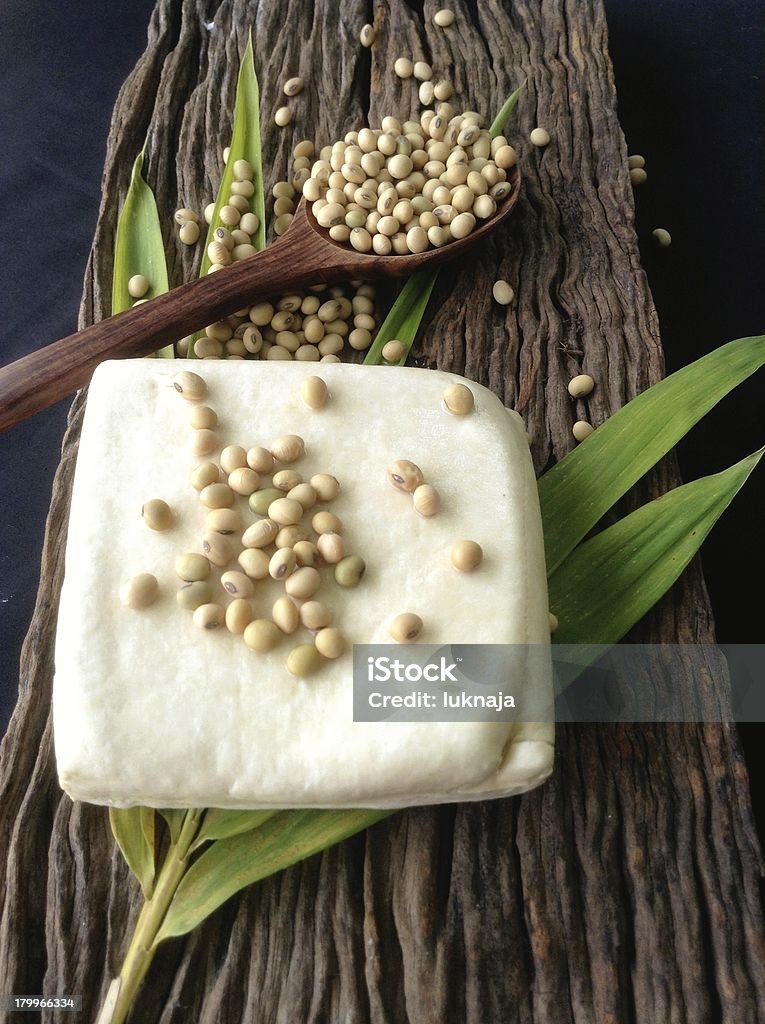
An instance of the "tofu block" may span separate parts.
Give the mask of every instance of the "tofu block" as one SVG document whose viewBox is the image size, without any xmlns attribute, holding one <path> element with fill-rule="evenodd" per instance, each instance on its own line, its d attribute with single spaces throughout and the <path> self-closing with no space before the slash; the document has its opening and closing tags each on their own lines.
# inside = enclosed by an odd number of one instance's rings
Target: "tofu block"
<svg viewBox="0 0 765 1024">
<path fill-rule="evenodd" d="M 72 798 L 117 806 L 260 808 L 390 807 L 480 799 L 520 793 L 541 783 L 553 769 L 552 723 L 500 722 L 352 722 L 352 643 L 390 643 L 389 626 L 396 614 L 413 611 L 423 619 L 422 643 L 549 644 L 546 578 L 537 491 L 524 426 L 489 390 L 455 375 L 425 369 L 289 362 L 153 360 L 108 361 L 97 368 L 90 387 L 75 477 L 57 634 L 54 697 L 55 746 L 60 784 Z M 191 454 L 190 405 L 172 386 L 181 369 L 200 373 L 209 388 L 204 403 L 217 410 L 219 445 L 263 446 L 288 433 L 305 440 L 305 456 L 289 466 L 304 477 L 330 473 L 341 482 L 337 499 L 306 514 L 328 507 L 342 522 L 346 551 L 363 556 L 368 569 L 357 588 L 338 587 L 332 566 L 321 567 L 322 586 L 314 598 L 328 605 L 348 642 L 346 652 L 303 680 L 286 671 L 287 654 L 313 637 L 303 626 L 267 653 L 256 653 L 228 629 L 201 630 L 177 603 L 176 555 L 201 550 L 206 511 L 189 479 L 201 462 L 220 459 L 220 448 L 205 458 Z M 426 518 L 386 479 L 386 468 L 395 458 L 412 460 L 441 495 L 441 511 Z M 160 592 L 152 606 L 138 610 L 122 605 L 119 591 L 126 578 L 145 571 L 156 575 Z M 460 538 L 479 542 L 484 558 L 475 572 L 458 572 L 450 562 L 451 547 Z M 284 594 L 284 581 L 256 580 L 251 605 L 256 618 L 270 618 L 273 601 Z M 155 533 L 142 520 L 142 505 L 151 498 L 163 498 L 176 514 L 171 529 Z M 471 388 L 476 406 L 469 415 L 452 415 L 442 404 L 444 390 L 457 381 Z M 325 408 L 311 410 L 301 398 L 301 384 L 310 374 L 323 377 L 331 393 Z M 526 692 L 551 693 L 550 673 L 536 670 L 522 682 Z M 258 520 L 244 496 L 235 499 L 246 525 Z M 221 605 L 229 601 L 213 566 L 213 577 Z"/>
</svg>

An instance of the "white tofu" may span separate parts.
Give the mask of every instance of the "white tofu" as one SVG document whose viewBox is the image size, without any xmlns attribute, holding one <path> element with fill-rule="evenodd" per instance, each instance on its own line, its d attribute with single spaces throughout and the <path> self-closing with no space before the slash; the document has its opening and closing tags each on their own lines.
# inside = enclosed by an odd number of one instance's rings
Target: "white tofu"
<svg viewBox="0 0 765 1024">
<path fill-rule="evenodd" d="M 458 418 L 442 407 L 444 388 L 461 377 L 425 369 L 289 362 L 155 360 L 106 362 L 97 369 L 90 388 L 75 477 L 57 636 L 54 699 L 55 744 L 60 784 L 73 799 L 120 806 L 260 808 L 277 807 L 394 807 L 518 794 L 544 781 L 553 767 L 552 723 L 446 722 L 353 723 L 351 643 L 390 643 L 389 623 L 401 611 L 416 612 L 425 622 L 422 643 L 549 644 L 549 629 L 543 545 L 536 486 L 523 422 L 486 389 L 466 380 L 475 397 L 475 412 Z M 307 454 L 294 467 L 306 478 L 323 471 L 340 479 L 340 495 L 329 507 L 341 518 L 348 552 L 362 555 L 368 570 L 357 589 L 336 586 L 331 566 L 323 569 L 320 593 L 349 642 L 349 651 L 306 680 L 291 677 L 284 666 L 289 649 L 312 638 L 302 629 L 267 654 L 257 654 L 225 629 L 201 631 L 176 601 L 175 556 L 200 549 L 205 514 L 189 476 L 202 459 L 190 454 L 189 404 L 171 386 L 179 369 L 193 369 L 209 386 L 207 403 L 218 411 L 221 444 L 264 445 L 286 432 L 302 435 Z M 385 468 L 396 457 L 414 461 L 441 494 L 442 510 L 430 519 L 416 514 L 410 497 L 388 484 Z M 127 576 L 150 571 L 160 582 L 159 599 L 140 612 L 121 605 L 118 590 Z M 153 497 L 165 498 L 178 515 L 173 529 L 160 533 L 149 531 L 141 516 L 142 503 Z M 474 573 L 458 573 L 449 562 L 452 544 L 465 537 L 481 543 L 485 559 Z M 300 399 L 301 382 L 314 373 L 326 379 L 332 397 L 325 408 L 313 412 Z M 270 581 L 256 582 L 255 615 L 265 618 L 284 585 Z M 550 695 L 548 663 L 512 691 Z M 243 497 L 236 500 L 248 523 L 256 520 Z"/>
</svg>

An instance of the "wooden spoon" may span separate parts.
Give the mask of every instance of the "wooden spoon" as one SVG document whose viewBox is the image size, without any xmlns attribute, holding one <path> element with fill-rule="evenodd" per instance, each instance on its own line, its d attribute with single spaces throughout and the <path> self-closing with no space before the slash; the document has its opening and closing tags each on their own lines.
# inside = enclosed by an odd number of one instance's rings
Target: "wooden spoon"
<svg viewBox="0 0 765 1024">
<path fill-rule="evenodd" d="M 346 244 L 334 243 L 316 221 L 302 198 L 288 231 L 272 246 L 225 269 L 176 288 L 130 310 L 104 320 L 34 352 L 0 369 L 0 431 L 5 429 L 64 398 L 88 382 L 97 364 L 107 358 L 145 356 L 257 301 L 302 289 L 312 284 L 406 276 L 461 255 L 492 232 L 513 210 L 519 197 L 520 176 L 517 166 L 507 174 L 513 189 L 494 215 L 467 237 L 421 254 L 383 256 L 358 253 Z"/>
</svg>

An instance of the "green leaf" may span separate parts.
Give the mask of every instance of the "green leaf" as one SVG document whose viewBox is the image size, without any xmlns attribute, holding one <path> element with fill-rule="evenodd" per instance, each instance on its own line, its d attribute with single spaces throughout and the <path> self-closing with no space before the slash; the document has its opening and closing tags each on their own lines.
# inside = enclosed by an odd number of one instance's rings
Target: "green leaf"
<svg viewBox="0 0 765 1024">
<path fill-rule="evenodd" d="M 434 286 L 438 275 L 438 268 L 417 271 L 408 279 L 379 329 L 374 342 L 363 361 L 367 365 L 378 365 L 382 363 L 382 349 L 389 340 L 394 339 L 401 341 L 406 350 L 397 365 L 404 365 L 419 329 Z"/>
<path fill-rule="evenodd" d="M 732 389 L 765 364 L 765 335 L 730 342 L 659 382 L 632 400 L 596 429 L 594 433 L 537 481 L 543 521 L 548 574 L 552 574 L 616 501 L 686 434 L 695 423 Z"/>
<path fill-rule="evenodd" d="M 363 810 L 335 811 L 296 811 L 279 811 L 256 830 L 216 841 L 190 866 L 179 886 L 156 938 L 155 945 L 167 938 L 188 933 L 237 892 L 249 885 L 343 840 L 395 812 Z"/>
<path fill-rule="evenodd" d="M 130 184 L 117 224 L 114 257 L 112 297 L 112 315 L 129 310 L 135 301 L 128 292 L 128 282 L 133 275 L 141 274 L 151 283 L 146 298 L 151 298 L 166 292 L 169 288 L 164 245 L 156 203 L 151 189 L 141 175 L 145 154 L 145 147 L 138 155 L 133 165 Z M 169 345 L 159 351 L 158 356 L 174 358 L 173 346 Z"/>
<path fill-rule="evenodd" d="M 112 832 L 130 869 L 138 879 L 145 899 L 150 899 L 152 895 L 155 875 L 155 856 L 154 851 L 155 829 L 155 812 L 151 808 L 134 807 L 132 808 L 109 808 L 109 816 Z"/>
<path fill-rule="evenodd" d="M 526 84 L 526 79 L 521 84 L 506 100 L 497 116 L 490 126 L 489 131 L 490 135 L 494 138 L 502 134 L 507 121 L 517 105 L 520 95 Z"/>
<path fill-rule="evenodd" d="M 206 810 L 200 830 L 191 849 L 196 849 L 208 841 L 221 839 L 243 834 L 259 827 L 274 815 L 277 811 L 239 811 L 214 808 Z"/>
<path fill-rule="evenodd" d="M 234 165 L 237 160 L 246 159 L 252 167 L 255 192 L 249 201 L 251 211 L 258 216 L 259 228 L 251 243 L 258 250 L 264 250 L 266 243 L 265 201 L 261 151 L 259 86 L 254 66 L 252 39 L 250 34 L 238 74 L 233 127 L 229 154 L 218 190 L 213 213 L 205 241 L 204 252 L 200 269 L 200 276 L 205 276 L 211 264 L 207 251 L 208 244 L 213 240 L 214 232 L 220 225 L 220 210 L 228 201 L 231 185 L 234 180 Z M 193 344 L 189 344 L 188 358 L 194 358 Z"/>
<path fill-rule="evenodd" d="M 762 457 L 764 449 L 760 450 L 724 471 L 681 486 L 648 503 L 578 547 L 552 575 L 549 581 L 550 608 L 560 621 L 553 638 L 555 643 L 587 645 L 613 644 L 619 641 L 668 590 L 691 560 L 715 523 Z"/>
<path fill-rule="evenodd" d="M 158 812 L 168 825 L 171 841 L 173 844 L 177 843 L 184 821 L 187 811 L 184 809 L 162 809 Z"/>
</svg>

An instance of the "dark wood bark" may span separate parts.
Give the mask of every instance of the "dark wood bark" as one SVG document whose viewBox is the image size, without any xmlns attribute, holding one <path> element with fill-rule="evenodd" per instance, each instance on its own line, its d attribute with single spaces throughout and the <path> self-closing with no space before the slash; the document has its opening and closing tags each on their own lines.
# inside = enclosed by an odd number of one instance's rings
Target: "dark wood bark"
<svg viewBox="0 0 765 1024">
<path fill-rule="evenodd" d="M 555 775 L 544 787 L 518 799 L 407 811 L 233 899 L 191 936 L 162 946 L 132 1017 L 139 1022 L 348 1022 L 354 1024 L 633 1024 L 755 1024 L 765 1002 L 763 923 L 757 894 L 763 866 L 751 819 L 744 764 L 733 728 L 711 725 L 559 726 Z M 145 55 L 126 83 L 116 106 L 104 178 L 104 199 L 83 295 L 83 325 L 108 312 L 114 228 L 132 160 L 148 132 L 148 174 L 166 224 L 178 205 L 201 209 L 211 197 L 230 127 L 238 59 L 252 26 L 262 93 L 265 165 L 271 182 L 285 175 L 290 147 L 302 136 L 327 144 L 366 118 L 414 109 L 414 85 L 392 75 L 393 58 L 406 53 L 432 60 L 467 105 L 491 112 L 524 77 L 529 81 L 511 132 L 521 151 L 525 191 L 509 228 L 440 279 L 430 325 L 415 354 L 422 364 L 463 372 L 489 386 L 526 418 L 538 471 L 570 450 L 572 420 L 589 414 L 596 424 L 663 373 L 656 315 L 639 262 L 630 190 L 601 4 L 571 0 L 453 1 L 457 26 L 444 32 L 431 24 L 437 3 L 375 0 L 376 44 L 370 53 L 357 44 L 358 29 L 372 14 L 372 5 L 342 1 L 158 0 Z M 84 398 L 74 402 L 51 504 L 37 607 L 22 657 L 19 704 L 0 756 L 2 912 L 0 919 L 0 974 L 3 992 L 82 993 L 86 1020 L 92 1020 L 124 953 L 139 902 L 138 887 L 113 847 L 104 810 L 62 798 L 55 781 L 49 712 L 53 641 L 71 482 Z M 695 563 L 634 636 L 657 642 L 711 642 L 714 628 L 700 569 Z M 278 130 L 271 121 L 285 77 L 297 72 L 307 79 L 292 129 Z M 168 264 L 175 283 L 194 275 L 193 257 L 168 231 Z M 599 383 L 587 405 L 570 401 L 564 385 L 583 366 Z M 666 459 L 627 505 L 677 483 L 675 464 Z M 518 303 L 504 309 L 491 302 L 491 283 L 499 276 L 514 282 Z M 708 686 L 724 704 L 727 683 L 723 664 L 710 660 Z M 536 122 L 549 127 L 554 143 L 540 152 L 524 141 Z M 69 1020 L 50 1011 L 43 1021 Z"/>
</svg>

